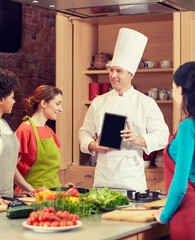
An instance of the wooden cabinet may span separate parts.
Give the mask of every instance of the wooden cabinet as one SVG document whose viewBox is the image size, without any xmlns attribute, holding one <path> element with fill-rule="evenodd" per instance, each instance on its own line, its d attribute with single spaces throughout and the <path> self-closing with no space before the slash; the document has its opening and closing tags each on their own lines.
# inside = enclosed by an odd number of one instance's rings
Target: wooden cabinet
<svg viewBox="0 0 195 240">
<path fill-rule="evenodd" d="M 70 182 L 74 183 L 82 181 L 84 183 L 80 186 L 82 187 L 91 188 L 93 187 L 94 177 L 95 167 L 89 166 L 73 166 L 66 170 L 65 178 L 66 182 Z"/>
<path fill-rule="evenodd" d="M 164 175 L 163 168 L 149 168 L 145 169 L 145 171 L 147 184 L 147 188 L 152 191 L 160 190 L 160 192 L 165 192 Z"/>
<path fill-rule="evenodd" d="M 81 187 L 92 188 L 93 186 L 94 179 L 95 167 L 89 166 L 71 166 L 66 170 L 65 175 L 63 175 L 65 182 L 72 182 L 74 183 L 82 181 L 83 183 Z M 163 168 L 146 168 L 145 171 L 147 183 L 147 188 L 152 191 L 160 190 L 161 192 L 165 192 L 164 177 Z"/>
<path fill-rule="evenodd" d="M 108 71 L 86 71 L 90 66 L 92 56 L 98 53 L 103 52 L 113 54 L 115 44 L 120 27 L 132 28 L 146 35 L 149 39 L 143 57 L 156 63 L 155 69 L 139 69 L 136 73 L 132 83 L 136 89 L 146 94 L 150 88 L 154 87 L 167 89 L 171 88 L 173 73 L 182 62 L 189 60 L 193 60 L 195 57 L 191 52 L 195 47 L 195 29 L 191 26 L 195 26 L 195 16 L 194 12 L 183 13 L 136 15 L 127 16 L 84 19 L 69 18 L 59 13 L 56 17 L 56 84 L 63 92 L 63 106 L 64 110 L 57 120 L 56 127 L 57 135 L 62 145 L 61 150 L 61 176 L 64 176 L 65 181 L 77 180 L 80 172 L 71 172 L 73 168 L 77 167 L 83 173 L 90 156 L 79 151 L 78 135 L 78 131 L 82 124 L 85 115 L 89 105 L 89 83 L 94 82 L 109 82 L 108 75 Z M 175 106 L 174 101 L 157 101 L 165 117 L 165 120 L 169 127 L 171 133 L 175 130 L 178 123 L 181 118 L 181 112 Z M 173 63 L 173 68 L 167 69 L 160 69 L 158 63 L 163 60 L 171 60 Z M 151 181 L 151 187 L 159 189 L 158 184 Z M 189 23 L 191 27 L 184 28 Z M 186 46 L 187 53 L 183 50 Z M 190 45 L 186 45 L 190 40 Z"/>
</svg>

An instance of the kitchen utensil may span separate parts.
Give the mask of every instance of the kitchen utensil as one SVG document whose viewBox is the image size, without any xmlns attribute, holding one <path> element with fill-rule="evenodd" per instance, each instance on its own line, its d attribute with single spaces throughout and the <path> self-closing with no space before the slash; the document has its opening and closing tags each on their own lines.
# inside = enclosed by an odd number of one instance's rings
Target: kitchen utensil
<svg viewBox="0 0 195 240">
<path fill-rule="evenodd" d="M 156 88 L 151 88 L 150 90 L 149 88 L 148 95 L 148 96 L 156 100 L 157 98 L 158 100 L 158 89 Z"/>
<path fill-rule="evenodd" d="M 77 188 L 77 186 L 79 186 L 83 184 L 83 182 L 78 182 L 76 183 L 72 186 Z"/>
<path fill-rule="evenodd" d="M 154 209 L 164 207 L 166 202 L 166 198 L 163 199 L 147 203 L 144 204 L 144 207 L 148 209 L 151 208 L 149 209 Z"/>
<path fill-rule="evenodd" d="M 111 212 L 103 214 L 102 217 L 103 220 L 108 220 L 121 221 L 138 222 L 143 222 L 154 221 L 155 219 L 156 218 L 152 215 L 153 211 L 154 210 L 142 210 L 128 211 L 116 210 Z"/>
<path fill-rule="evenodd" d="M 172 89 L 168 89 L 167 92 L 168 99 L 173 99 L 172 94 Z"/>
<path fill-rule="evenodd" d="M 171 61 L 169 60 L 164 60 L 160 62 L 160 67 L 162 68 L 171 67 Z"/>
<path fill-rule="evenodd" d="M 159 99 L 162 100 L 166 100 L 168 96 L 167 97 L 167 93 L 165 89 L 160 89 L 159 92 Z"/>
<path fill-rule="evenodd" d="M 72 229 L 77 228 L 83 225 L 82 224 L 82 223 L 79 219 L 77 222 L 77 225 L 70 226 L 58 227 L 45 227 L 30 225 L 27 224 L 26 221 L 22 223 L 23 226 L 27 228 L 31 229 L 36 232 L 48 233 L 57 232 L 64 231 L 68 231 Z"/>
<path fill-rule="evenodd" d="M 155 64 L 155 62 L 151 61 L 145 61 L 145 64 L 146 68 L 153 68 Z"/>
<path fill-rule="evenodd" d="M 23 198 L 19 198 L 17 199 L 26 203 L 30 203 L 35 202 L 35 197 L 21 197 Z"/>
</svg>

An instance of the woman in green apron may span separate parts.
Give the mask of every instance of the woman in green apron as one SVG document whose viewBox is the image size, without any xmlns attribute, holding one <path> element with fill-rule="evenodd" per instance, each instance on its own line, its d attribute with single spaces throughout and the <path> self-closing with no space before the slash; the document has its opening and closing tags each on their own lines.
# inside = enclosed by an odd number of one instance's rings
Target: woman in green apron
<svg viewBox="0 0 195 240">
<path fill-rule="evenodd" d="M 6 121 L 2 117 L 4 113 L 11 113 L 13 106 L 15 102 L 14 97 L 14 92 L 18 85 L 18 81 L 16 75 L 9 71 L 0 68 L 0 204 L 5 204 L 1 197 L 11 197 L 16 196 L 13 189 L 14 181 L 14 174 L 16 167 L 19 148 L 19 143 L 16 135 L 11 129 Z M 25 196 L 29 195 L 32 196 L 32 194 L 23 192 L 19 196 Z"/>
<path fill-rule="evenodd" d="M 15 174 L 15 183 L 21 186 L 22 184 L 22 189 L 25 190 L 34 191 L 35 189 L 39 189 L 43 190 L 47 188 L 59 187 L 61 186 L 58 175 L 58 172 L 60 168 L 60 154 L 59 150 L 60 144 L 54 132 L 51 128 L 46 125 L 47 119 L 53 120 L 57 120 L 57 115 L 63 111 L 61 103 L 62 103 L 62 91 L 56 87 L 47 85 L 42 85 L 35 90 L 32 96 L 25 100 L 25 111 L 32 117 L 26 116 L 23 120 L 25 121 L 17 128 L 16 133 L 20 143 L 19 156 L 20 160 L 17 166 L 17 170 Z"/>
</svg>

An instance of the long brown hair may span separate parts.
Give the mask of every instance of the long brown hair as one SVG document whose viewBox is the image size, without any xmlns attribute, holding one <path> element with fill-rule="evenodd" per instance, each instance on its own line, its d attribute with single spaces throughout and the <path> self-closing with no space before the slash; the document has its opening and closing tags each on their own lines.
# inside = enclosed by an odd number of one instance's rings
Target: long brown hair
<svg viewBox="0 0 195 240">
<path fill-rule="evenodd" d="M 61 94 L 62 96 L 62 91 L 56 87 L 48 85 L 41 85 L 35 90 L 31 97 L 25 99 L 25 111 L 29 114 L 31 115 L 35 113 L 38 108 L 38 106 L 42 100 L 45 100 L 47 102 L 48 102 L 56 97 L 54 96 Z"/>
</svg>

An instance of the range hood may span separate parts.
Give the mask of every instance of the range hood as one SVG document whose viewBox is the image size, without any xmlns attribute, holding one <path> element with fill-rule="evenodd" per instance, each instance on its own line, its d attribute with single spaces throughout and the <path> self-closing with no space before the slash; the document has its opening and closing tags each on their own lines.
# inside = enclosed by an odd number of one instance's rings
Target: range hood
<svg viewBox="0 0 195 240">
<path fill-rule="evenodd" d="M 13 0 L 15 1 L 45 8 L 50 9 L 70 15 L 82 18 L 86 18 L 101 17 L 110 16 L 129 15 L 155 13 L 168 13 L 180 11 L 195 11 L 195 0 Z"/>
</svg>

